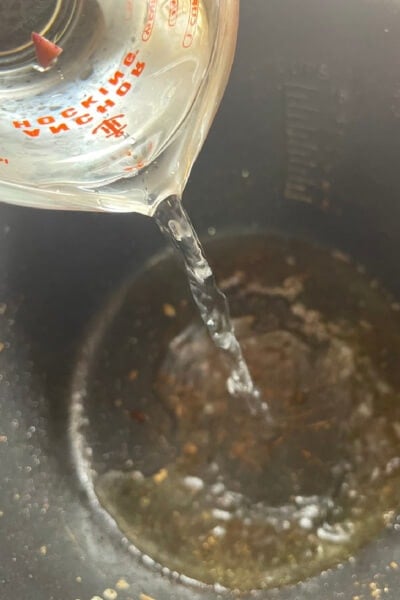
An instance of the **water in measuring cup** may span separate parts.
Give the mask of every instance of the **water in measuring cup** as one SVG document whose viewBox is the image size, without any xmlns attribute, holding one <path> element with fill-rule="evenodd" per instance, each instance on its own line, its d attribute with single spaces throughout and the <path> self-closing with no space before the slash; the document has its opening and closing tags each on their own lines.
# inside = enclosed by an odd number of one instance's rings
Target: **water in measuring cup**
<svg viewBox="0 0 400 600">
<path fill-rule="evenodd" d="M 215 110 L 217 90 L 224 87 L 225 77 L 216 66 L 209 74 L 210 63 L 216 45 L 219 7 L 214 2 L 182 0 L 178 3 L 167 0 L 143 2 L 99 0 L 66 0 L 60 4 L 67 7 L 68 23 L 60 35 L 53 35 L 63 50 L 56 65 L 45 71 L 38 69 L 32 45 L 24 49 L 24 35 L 29 41 L 34 20 L 27 17 L 26 32 L 20 24 L 22 17 L 37 11 L 40 23 L 56 19 L 58 2 L 29 2 L 21 9 L 18 3 L 7 2 L 0 26 L 0 186 L 5 201 L 55 208 L 150 212 L 152 204 L 158 197 L 181 192 Z M 203 85 L 213 80 L 208 104 L 192 111 Z M 13 31 L 13 19 L 17 22 L 18 48 L 13 53 L 9 31 Z M 182 130 L 191 129 L 192 141 L 188 140 L 182 155 Z M 42 14 L 44 5 L 54 6 L 55 16 Z M 230 53 L 235 37 L 233 32 L 233 41 L 223 40 Z M 222 66 L 222 71 L 229 71 L 230 55 Z M 26 185 L 31 186 L 29 195 L 25 190 Z"/>
</svg>

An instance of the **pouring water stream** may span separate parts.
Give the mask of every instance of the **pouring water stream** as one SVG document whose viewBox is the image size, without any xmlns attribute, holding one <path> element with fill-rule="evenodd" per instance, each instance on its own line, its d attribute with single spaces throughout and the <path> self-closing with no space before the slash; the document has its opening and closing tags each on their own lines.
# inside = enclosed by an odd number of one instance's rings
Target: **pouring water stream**
<svg viewBox="0 0 400 600">
<path fill-rule="evenodd" d="M 193 298 L 202 319 L 207 328 L 213 342 L 223 353 L 230 373 L 227 382 L 227 387 L 230 394 L 243 397 L 247 402 L 252 414 L 267 410 L 266 404 L 261 402 L 259 393 L 254 384 L 237 338 L 231 318 L 227 298 L 217 286 L 213 273 L 195 230 L 179 198 L 172 195 L 161 203 L 154 216 L 159 228 L 166 237 L 169 243 L 173 244 L 179 252 L 184 264 Z"/>
</svg>

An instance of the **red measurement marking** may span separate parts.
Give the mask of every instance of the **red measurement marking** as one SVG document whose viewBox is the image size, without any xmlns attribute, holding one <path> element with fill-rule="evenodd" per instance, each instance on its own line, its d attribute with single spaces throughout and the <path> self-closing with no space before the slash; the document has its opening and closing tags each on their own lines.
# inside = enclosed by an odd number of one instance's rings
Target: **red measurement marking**
<svg viewBox="0 0 400 600">
<path fill-rule="evenodd" d="M 178 12 L 179 6 L 179 0 L 170 0 L 169 17 L 169 25 L 170 27 L 174 27 L 176 25 L 177 21 Z"/>
<path fill-rule="evenodd" d="M 32 41 L 35 47 L 36 54 L 37 60 L 40 66 L 46 69 L 52 65 L 63 51 L 60 47 L 45 38 L 38 33 L 32 32 Z"/>
<path fill-rule="evenodd" d="M 3 163 L 7 165 L 9 164 L 9 160 L 6 158 L 1 158 L 0 156 L 0 163 Z"/>
<path fill-rule="evenodd" d="M 125 167 L 124 170 L 125 172 L 130 173 L 139 171 L 143 169 L 146 165 L 144 161 L 142 160 L 136 163 L 136 164 L 129 167 Z"/>
<path fill-rule="evenodd" d="M 133 0 L 127 0 L 126 3 L 126 19 L 129 20 L 132 18 L 133 14 Z"/>
<path fill-rule="evenodd" d="M 191 0 L 191 6 L 187 28 L 184 38 L 183 45 L 184 48 L 189 48 L 193 43 L 194 37 L 196 32 L 199 14 L 199 8 L 200 0 Z"/>
<path fill-rule="evenodd" d="M 97 134 L 101 130 L 106 134 L 106 138 L 114 137 L 117 138 L 122 137 L 127 126 L 120 123 L 120 119 L 126 118 L 124 114 L 118 114 L 120 115 L 103 120 L 94 130 L 93 128 L 92 134 Z"/>
<path fill-rule="evenodd" d="M 147 12 L 146 23 L 142 36 L 142 40 L 145 42 L 149 41 L 152 35 L 155 22 L 156 18 L 157 4 L 158 0 L 148 0 L 148 8 Z"/>
</svg>

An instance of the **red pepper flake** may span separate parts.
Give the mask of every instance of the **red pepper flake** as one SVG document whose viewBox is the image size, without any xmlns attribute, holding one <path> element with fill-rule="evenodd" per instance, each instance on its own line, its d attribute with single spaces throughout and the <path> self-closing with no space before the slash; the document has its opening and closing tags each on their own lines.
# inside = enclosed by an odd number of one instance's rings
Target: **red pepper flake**
<svg viewBox="0 0 400 600">
<path fill-rule="evenodd" d="M 130 371 L 128 375 L 128 380 L 132 382 L 136 381 L 137 380 L 139 375 L 139 371 L 135 369 L 134 369 Z"/>
<path fill-rule="evenodd" d="M 147 415 L 141 411 L 137 410 L 131 410 L 130 413 L 131 419 L 135 421 L 140 424 L 146 422 L 148 419 Z"/>
<path fill-rule="evenodd" d="M 52 65 L 63 51 L 63 49 L 39 34 L 34 32 L 32 34 L 32 41 L 35 47 L 37 59 L 39 64 L 42 68 L 46 69 Z"/>
</svg>

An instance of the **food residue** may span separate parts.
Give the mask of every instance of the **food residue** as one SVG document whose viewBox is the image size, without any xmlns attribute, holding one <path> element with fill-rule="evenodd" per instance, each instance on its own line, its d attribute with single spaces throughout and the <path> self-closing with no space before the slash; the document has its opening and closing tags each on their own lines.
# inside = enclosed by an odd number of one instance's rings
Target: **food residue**
<svg viewBox="0 0 400 600">
<path fill-rule="evenodd" d="M 108 588 L 109 589 L 104 590 L 103 595 L 104 600 L 116 600 L 117 596 L 118 598 L 118 592 L 117 594 L 116 590 Z"/>
<path fill-rule="evenodd" d="M 168 472 L 167 469 L 163 468 L 157 473 L 153 476 L 153 479 L 156 484 L 161 484 L 166 480 L 168 476 Z"/>
<path fill-rule="evenodd" d="M 133 381 L 132 382 L 137 380 L 139 374 L 138 370 L 134 369 L 129 372 L 128 377 L 129 381 Z"/>
<path fill-rule="evenodd" d="M 176 316 L 176 309 L 170 304 L 167 303 L 163 305 L 163 312 L 166 317 L 171 318 L 175 318 Z"/>
<path fill-rule="evenodd" d="M 120 578 L 116 584 L 116 588 L 121 591 L 123 591 L 129 589 L 130 587 L 129 583 L 124 578 Z"/>
<path fill-rule="evenodd" d="M 185 454 L 189 456 L 193 456 L 197 454 L 198 452 L 198 447 L 193 443 L 189 442 L 185 444 L 183 449 L 184 453 Z"/>
<path fill-rule="evenodd" d="M 137 410 L 131 410 L 130 412 L 130 416 L 132 420 L 136 421 L 138 423 L 143 423 L 147 421 L 147 417 L 145 413 L 141 411 Z"/>
</svg>

